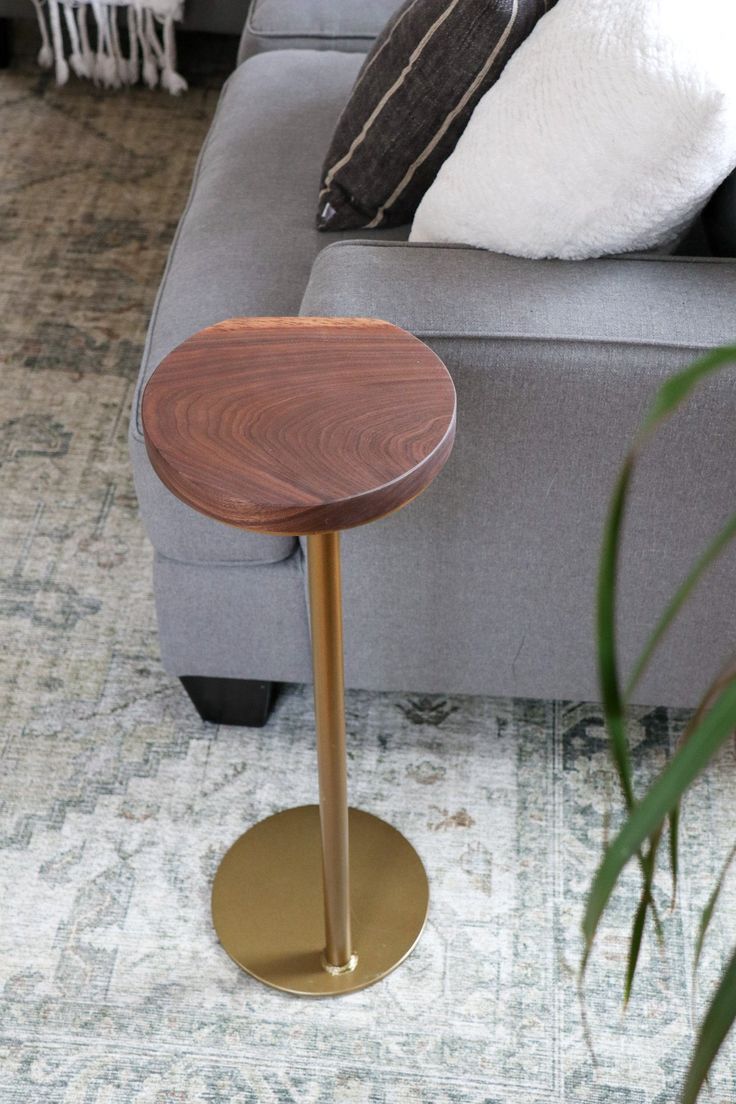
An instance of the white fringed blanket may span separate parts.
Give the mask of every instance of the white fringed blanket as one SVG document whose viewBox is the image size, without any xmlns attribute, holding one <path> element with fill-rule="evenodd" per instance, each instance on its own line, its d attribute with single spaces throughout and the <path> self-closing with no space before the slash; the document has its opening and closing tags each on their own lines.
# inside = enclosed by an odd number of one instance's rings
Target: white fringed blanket
<svg viewBox="0 0 736 1104">
<path fill-rule="evenodd" d="M 176 71 L 174 21 L 182 17 L 183 0 L 51 0 L 32 0 L 36 9 L 42 38 L 38 61 L 45 68 L 54 67 L 58 85 L 66 84 L 71 70 L 77 75 L 109 88 L 135 84 L 141 79 L 152 89 L 158 85 L 175 95 L 187 89 L 186 81 Z M 126 9 L 127 28 L 126 45 L 121 39 L 118 11 L 121 7 Z"/>
</svg>

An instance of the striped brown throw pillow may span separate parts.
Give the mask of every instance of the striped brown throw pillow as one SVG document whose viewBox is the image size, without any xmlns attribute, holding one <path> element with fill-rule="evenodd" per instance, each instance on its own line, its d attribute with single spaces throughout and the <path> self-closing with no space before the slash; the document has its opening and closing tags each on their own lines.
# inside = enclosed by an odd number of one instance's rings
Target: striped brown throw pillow
<svg viewBox="0 0 736 1104">
<path fill-rule="evenodd" d="M 385 27 L 364 62 L 350 98 L 338 122 L 323 170 L 317 224 L 320 229 L 331 230 L 399 225 L 411 221 L 418 204 L 456 144 L 478 101 L 499 77 L 507 61 L 556 0 L 406 0 Z"/>
</svg>

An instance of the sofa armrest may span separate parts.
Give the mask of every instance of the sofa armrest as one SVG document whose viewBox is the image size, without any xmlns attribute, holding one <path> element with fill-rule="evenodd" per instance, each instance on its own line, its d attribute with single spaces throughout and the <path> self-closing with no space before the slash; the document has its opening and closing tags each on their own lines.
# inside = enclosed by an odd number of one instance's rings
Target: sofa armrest
<svg viewBox="0 0 736 1104">
<path fill-rule="evenodd" d="M 667 350 L 693 353 L 736 339 L 736 260 L 646 255 L 583 261 L 528 260 L 461 246 L 350 240 L 332 244 L 316 258 L 300 313 L 340 315 L 365 314 L 390 320 L 423 338 L 527 342 L 658 347 Z"/>
<path fill-rule="evenodd" d="M 458 393 L 458 428 L 454 453 L 434 486 L 391 523 L 390 540 L 375 524 L 345 543 L 346 582 L 353 592 L 345 610 L 362 648 L 380 648 L 361 628 L 377 595 L 388 594 L 380 614 L 399 640 L 405 618 L 413 622 L 412 646 L 441 649 L 443 625 L 461 621 L 463 630 L 441 657 L 449 685 L 480 684 L 484 669 L 496 693 L 551 698 L 596 698 L 594 626 L 595 585 L 604 514 L 622 457 L 661 379 L 708 348 L 736 338 L 736 261 L 649 256 L 569 262 L 523 260 L 463 247 L 343 241 L 324 250 L 315 261 L 301 309 L 305 315 L 381 316 L 426 340 L 447 363 Z M 699 551 L 733 511 L 736 426 L 736 369 L 711 377 L 646 449 L 636 476 L 627 522 L 621 597 L 622 662 L 625 670 Z M 693 705 L 731 649 L 736 608 L 736 548 L 714 567 L 666 641 L 639 692 L 641 703 Z M 413 565 L 412 587 L 424 587 L 422 601 L 409 602 L 406 578 L 390 583 L 401 563 Z"/>
</svg>

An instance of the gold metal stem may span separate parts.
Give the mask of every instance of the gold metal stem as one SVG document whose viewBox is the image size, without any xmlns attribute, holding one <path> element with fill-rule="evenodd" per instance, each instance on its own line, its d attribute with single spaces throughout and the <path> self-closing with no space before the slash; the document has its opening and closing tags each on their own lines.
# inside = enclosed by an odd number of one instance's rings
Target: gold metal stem
<svg viewBox="0 0 736 1104">
<path fill-rule="evenodd" d="M 252 826 L 226 851 L 214 879 L 211 912 L 221 944 L 239 966 L 257 978 L 280 990 L 310 996 L 326 996 L 357 991 L 385 976 L 410 954 L 425 924 L 428 906 L 428 885 L 425 870 L 414 848 L 395 828 L 365 812 L 348 808 L 339 535 L 334 532 L 307 537 L 309 598 L 311 620 L 320 804 L 284 810 Z M 351 893 L 356 907 L 351 931 Z M 352 952 L 353 929 L 359 954 Z"/>
<path fill-rule="evenodd" d="M 326 968 L 341 971 L 354 969 L 356 962 L 352 947 L 350 915 L 349 849 L 346 745 L 345 740 L 343 646 L 341 598 L 340 547 L 339 532 L 308 535 L 307 550 L 318 762 L 326 943 L 324 956 Z"/>
</svg>

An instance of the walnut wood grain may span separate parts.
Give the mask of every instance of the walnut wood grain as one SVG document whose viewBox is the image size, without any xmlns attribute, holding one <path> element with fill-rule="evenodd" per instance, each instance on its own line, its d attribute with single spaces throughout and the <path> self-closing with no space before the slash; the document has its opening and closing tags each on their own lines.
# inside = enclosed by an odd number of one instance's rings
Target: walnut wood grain
<svg viewBox="0 0 736 1104">
<path fill-rule="evenodd" d="M 154 371 L 143 395 L 142 420 L 149 458 L 161 480 L 179 499 L 206 515 L 234 526 L 271 533 L 302 535 L 345 529 L 369 522 L 402 507 L 430 484 L 450 455 L 455 433 L 456 403 L 453 382 L 439 357 L 418 339 L 389 323 L 368 319 L 250 318 L 229 320 L 200 331 L 177 347 Z"/>
</svg>

